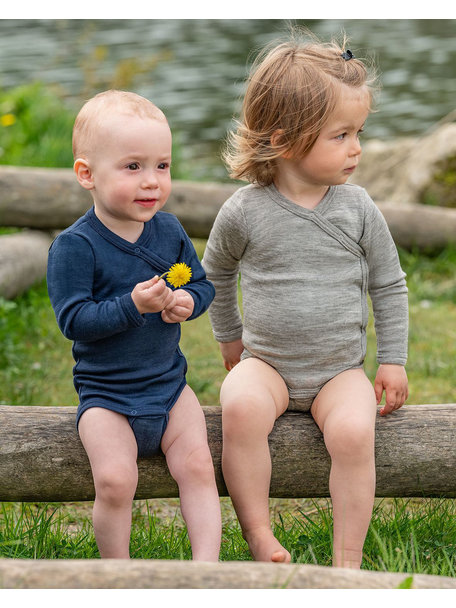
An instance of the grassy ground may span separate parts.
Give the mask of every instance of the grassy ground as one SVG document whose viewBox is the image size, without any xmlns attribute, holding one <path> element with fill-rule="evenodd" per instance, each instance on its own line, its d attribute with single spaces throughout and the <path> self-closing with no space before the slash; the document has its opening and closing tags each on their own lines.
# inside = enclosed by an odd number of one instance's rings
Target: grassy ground
<svg viewBox="0 0 456 608">
<path fill-rule="evenodd" d="M 433 499 L 419 500 L 396 499 L 377 501 L 364 548 L 363 568 L 368 570 L 432 574 L 456 577 L 456 507 L 454 501 Z M 2 503 L 0 507 L 0 557 L 35 559 L 91 559 L 99 557 L 90 521 L 90 504 L 59 505 Z M 330 502 L 326 500 L 279 501 L 271 500 L 275 535 L 291 552 L 293 562 L 331 566 L 332 515 Z M 190 547 L 186 531 L 178 511 L 177 501 L 172 501 L 172 508 L 167 508 L 165 517 L 160 511 L 160 501 L 135 501 L 131 541 L 131 557 L 143 559 L 191 559 Z M 246 561 L 251 559 L 227 498 L 222 498 L 222 508 L 224 525 L 221 553 L 221 561 Z"/>
<path fill-rule="evenodd" d="M 71 344 L 58 331 L 44 282 L 12 302 L 0 300 L 0 403 L 15 405 L 77 405 L 71 377 Z M 408 276 L 410 308 L 410 356 L 407 368 L 410 385 L 409 403 L 456 403 L 456 248 L 449 248 L 432 257 L 401 251 L 402 265 Z M 364 568 L 404 572 L 408 571 L 455 576 L 456 540 L 456 506 L 452 500 L 427 499 L 423 500 L 378 500 L 365 547 Z M 0 507 L 0 557 L 87 558 L 98 556 L 90 522 L 90 504 L 53 505 L 4 503 Z M 327 500 L 271 500 L 271 509 L 277 535 L 291 551 L 294 561 L 329 565 L 331 560 L 331 506 Z M 190 558 L 188 539 L 178 511 L 178 500 L 153 500 L 135 502 L 131 548 L 133 558 Z M 225 375 L 217 344 L 213 339 L 207 314 L 183 326 L 182 348 L 189 362 L 188 380 L 204 405 L 217 405 L 219 389 Z M 221 558 L 225 560 L 245 560 L 250 559 L 228 499 L 222 499 L 224 530 Z M 371 322 L 369 329 L 366 371 L 373 380 L 375 374 L 375 338 Z M 201 256 L 206 242 L 196 241 L 198 251 Z"/>
</svg>

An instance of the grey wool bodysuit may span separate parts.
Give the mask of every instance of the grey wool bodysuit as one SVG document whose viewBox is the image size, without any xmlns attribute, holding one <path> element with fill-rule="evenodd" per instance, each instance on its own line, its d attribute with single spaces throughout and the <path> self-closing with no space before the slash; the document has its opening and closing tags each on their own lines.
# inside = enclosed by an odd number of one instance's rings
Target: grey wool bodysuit
<svg viewBox="0 0 456 608">
<path fill-rule="evenodd" d="M 243 358 L 251 356 L 262 359 L 280 373 L 287 385 L 291 399 L 312 400 L 326 382 L 344 370 L 362 367 L 366 352 L 366 330 L 369 314 L 367 295 L 371 298 L 375 323 L 378 362 L 405 365 L 407 357 L 408 323 L 408 302 L 405 275 L 400 266 L 396 248 L 384 218 L 365 190 L 353 184 L 332 186 L 314 210 L 308 210 L 287 199 L 272 185 L 265 187 L 251 185 L 240 188 L 222 206 L 210 234 L 203 260 L 205 271 L 217 290 L 209 312 L 216 341 L 229 342 L 242 338 L 244 349 Z M 243 316 L 238 305 L 237 287 L 240 272 Z"/>
</svg>

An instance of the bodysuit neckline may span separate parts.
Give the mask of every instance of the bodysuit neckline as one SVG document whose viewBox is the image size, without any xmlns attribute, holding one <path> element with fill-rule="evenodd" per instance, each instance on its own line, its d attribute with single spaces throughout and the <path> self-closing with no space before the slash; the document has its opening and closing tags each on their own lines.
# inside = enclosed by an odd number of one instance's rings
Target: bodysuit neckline
<svg viewBox="0 0 456 608">
<path fill-rule="evenodd" d="M 316 207 L 312 209 L 308 209 L 297 204 L 286 197 L 280 192 L 274 184 L 264 187 L 267 193 L 273 201 L 295 214 L 304 216 L 306 217 L 317 214 L 323 214 L 327 208 L 331 206 L 335 194 L 336 186 L 329 186 L 327 191 Z"/>
</svg>

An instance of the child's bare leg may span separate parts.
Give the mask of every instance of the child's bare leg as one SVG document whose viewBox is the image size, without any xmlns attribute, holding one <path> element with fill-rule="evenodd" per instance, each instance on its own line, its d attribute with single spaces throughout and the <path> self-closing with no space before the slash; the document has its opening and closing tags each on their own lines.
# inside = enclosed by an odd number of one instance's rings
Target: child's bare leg
<svg viewBox="0 0 456 608">
<path fill-rule="evenodd" d="M 138 477 L 136 461 L 137 455 L 137 446 L 135 437 L 126 417 L 106 409 L 95 407 L 87 410 L 82 416 L 79 423 L 79 434 L 90 461 L 95 486 L 96 496 L 93 508 L 93 522 L 95 535 L 101 558 L 129 558 L 129 547 L 131 524 L 132 503 L 136 489 Z"/>
<path fill-rule="evenodd" d="M 186 523 L 194 560 L 205 561 L 218 561 L 221 541 L 221 521 L 220 502 L 216 483 L 213 463 L 207 440 L 205 417 L 197 398 L 190 387 L 186 386 L 170 412 L 169 422 L 161 443 L 171 475 L 178 483 L 182 515 Z"/>
<path fill-rule="evenodd" d="M 277 418 L 287 409 L 289 399 L 288 391 L 282 378 L 273 368 L 258 359 L 248 358 L 237 364 L 226 377 L 221 390 L 223 441 L 222 465 L 224 478 L 252 556 L 256 561 L 266 561 L 289 562 L 291 558 L 289 553 L 278 541 L 271 531 L 269 508 L 269 491 L 271 475 L 271 462 L 268 439 Z"/>
<path fill-rule="evenodd" d="M 333 507 L 334 523 L 333 566 L 359 568 L 361 564 L 363 546 L 371 518 L 375 494 L 375 467 L 374 452 L 376 405 L 376 400 L 373 387 L 361 368 L 341 373 L 324 386 L 312 405 L 312 415 L 323 433 L 326 446 L 332 461 L 329 484 Z"/>
</svg>

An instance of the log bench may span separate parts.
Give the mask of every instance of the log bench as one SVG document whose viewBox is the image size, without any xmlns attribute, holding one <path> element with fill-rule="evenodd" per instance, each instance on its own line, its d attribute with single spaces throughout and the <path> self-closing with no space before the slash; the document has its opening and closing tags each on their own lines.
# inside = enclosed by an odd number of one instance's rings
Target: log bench
<svg viewBox="0 0 456 608">
<path fill-rule="evenodd" d="M 456 578 L 400 573 L 360 571 L 311 565 L 246 562 L 222 562 L 218 564 L 173 560 L 29 560 L 0 559 L 0 589 L 50 588 L 67 589 L 73 588 L 222 589 L 258 589 L 281 588 L 308 589 L 362 589 L 395 588 L 405 583 L 414 588 L 456 589 Z M 57 502 L 94 500 L 94 490 L 89 463 L 75 428 L 76 407 L 7 406 L 0 406 L 0 501 L 45 501 Z M 437 405 L 407 405 L 385 418 L 377 417 L 376 436 L 377 497 L 456 497 L 456 404 Z M 273 471 L 270 497 L 327 497 L 330 463 L 321 434 L 310 415 L 287 411 L 278 420 L 270 437 Z M 163 456 L 158 455 L 148 459 L 139 459 L 139 480 L 136 498 L 172 498 L 178 495 L 177 487 L 167 470 Z M 221 409 L 205 405 L 204 410 L 220 496 L 228 495 L 221 471 Z"/>
<path fill-rule="evenodd" d="M 78 436 L 75 425 L 76 407 L 9 406 L 4 404 L 0 409 L 0 501 L 47 501 L 58 502 L 94 500 L 94 489 L 89 462 Z M 387 417 L 378 417 L 376 428 L 376 463 L 377 477 L 376 496 L 381 497 L 456 497 L 456 404 L 437 404 L 433 405 L 406 405 Z M 287 412 L 277 420 L 269 441 L 273 466 L 270 497 L 285 498 L 327 497 L 330 462 L 321 433 L 310 415 L 296 412 Z M 178 497 L 178 488 L 168 471 L 162 454 L 138 461 L 139 477 L 136 499 Z M 214 462 L 218 489 L 221 496 L 228 496 L 221 470 L 222 435 L 220 406 L 204 406 L 209 442 Z"/>
</svg>

